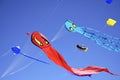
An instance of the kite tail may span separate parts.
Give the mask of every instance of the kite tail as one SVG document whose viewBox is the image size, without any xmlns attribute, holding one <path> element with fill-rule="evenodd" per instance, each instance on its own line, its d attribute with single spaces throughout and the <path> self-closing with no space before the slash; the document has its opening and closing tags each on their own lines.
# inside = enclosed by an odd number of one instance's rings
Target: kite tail
<svg viewBox="0 0 120 80">
<path fill-rule="evenodd" d="M 85 68 L 72 68 L 73 71 L 75 75 L 80 76 L 91 76 L 93 74 L 97 74 L 101 72 L 106 72 L 112 75 L 116 76 L 120 76 L 119 74 L 115 74 L 109 71 L 109 69 L 103 67 L 93 66 L 89 66 Z"/>
<path fill-rule="evenodd" d="M 100 35 L 100 32 L 90 28 L 80 27 L 78 27 L 74 30 L 77 32 L 83 35 L 89 39 L 93 41 L 97 44 L 100 45 L 100 46 L 105 48 L 111 51 L 120 52 L 120 39 L 115 37 L 114 37 L 104 34 L 101 33 Z"/>
<path fill-rule="evenodd" d="M 73 74 L 77 76 L 91 76 L 93 74 L 97 74 L 101 72 L 106 72 L 112 75 L 117 75 L 118 77 L 118 75 L 111 72 L 106 68 L 102 67 L 93 66 L 89 66 L 85 68 L 71 68 L 64 59 L 55 49 L 51 47 L 46 47 L 48 48 L 43 48 L 43 50 L 46 54 L 50 60 L 51 60 L 58 65 L 62 67 Z"/>
<path fill-rule="evenodd" d="M 73 73 L 72 69 L 71 68 L 64 59 L 54 48 L 50 46 L 51 47 L 43 48 L 43 50 L 46 54 L 50 60 L 51 60 L 58 65 L 67 70 L 68 70 L 68 71 Z"/>
<path fill-rule="evenodd" d="M 33 57 L 26 55 L 22 53 L 19 53 L 22 55 L 28 58 L 41 62 L 45 64 L 50 64 L 46 62 Z"/>
</svg>

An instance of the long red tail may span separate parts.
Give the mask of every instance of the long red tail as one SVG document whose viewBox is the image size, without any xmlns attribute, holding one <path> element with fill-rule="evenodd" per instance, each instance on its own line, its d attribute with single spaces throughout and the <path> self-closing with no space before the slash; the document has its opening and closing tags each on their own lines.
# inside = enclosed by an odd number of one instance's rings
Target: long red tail
<svg viewBox="0 0 120 80">
<path fill-rule="evenodd" d="M 96 74 L 104 71 L 105 72 L 106 72 L 112 75 L 116 75 L 118 74 L 114 74 L 107 69 L 107 68 L 95 66 L 89 66 L 85 68 L 71 68 L 64 59 L 54 48 L 50 46 L 51 47 L 43 48 L 43 50 L 46 54 L 50 60 L 51 60 L 58 65 L 64 68 L 70 72 L 78 76 L 91 76 L 92 74 Z"/>
</svg>

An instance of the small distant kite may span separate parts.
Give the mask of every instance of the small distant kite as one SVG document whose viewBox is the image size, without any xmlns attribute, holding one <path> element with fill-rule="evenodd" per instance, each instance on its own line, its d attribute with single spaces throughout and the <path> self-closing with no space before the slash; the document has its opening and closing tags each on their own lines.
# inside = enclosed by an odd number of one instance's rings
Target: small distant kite
<svg viewBox="0 0 120 80">
<path fill-rule="evenodd" d="M 25 33 L 29 36 L 30 34 L 30 32 Z"/>
<path fill-rule="evenodd" d="M 13 54 L 20 54 L 28 58 L 41 62 L 46 64 L 50 64 L 48 63 L 43 61 L 32 57 L 24 54 L 22 53 L 21 52 L 20 46 L 15 46 L 10 49 L 13 51 Z"/>
<path fill-rule="evenodd" d="M 33 32 L 31 36 L 31 39 L 32 43 L 44 51 L 44 52 L 48 57 L 50 60 L 51 60 L 56 64 L 67 70 L 73 74 L 77 76 L 91 76 L 92 74 L 96 74 L 104 71 L 105 72 L 106 72 L 112 75 L 116 75 L 118 74 L 114 74 L 107 69 L 107 68 L 95 66 L 89 66 L 85 68 L 74 68 L 70 67 L 59 52 L 54 49 L 48 41 L 47 38 L 40 33 L 38 32 Z"/>
<path fill-rule="evenodd" d="M 106 0 L 106 3 L 111 4 L 112 2 L 112 0 Z"/>
<path fill-rule="evenodd" d="M 84 46 L 76 45 L 76 46 L 78 49 L 83 51 L 86 52 L 88 51 L 88 48 Z"/>
<path fill-rule="evenodd" d="M 107 25 L 112 27 L 113 26 L 117 23 L 116 22 L 114 19 L 110 18 L 106 21 L 106 23 Z"/>
</svg>

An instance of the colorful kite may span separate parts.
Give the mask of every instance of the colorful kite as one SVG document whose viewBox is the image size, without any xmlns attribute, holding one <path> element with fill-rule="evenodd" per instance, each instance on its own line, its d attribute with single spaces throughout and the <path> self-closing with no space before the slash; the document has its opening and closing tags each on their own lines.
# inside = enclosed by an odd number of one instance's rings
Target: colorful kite
<svg viewBox="0 0 120 80">
<path fill-rule="evenodd" d="M 76 45 L 77 48 L 83 51 L 87 52 L 88 50 L 88 48 L 84 46 Z"/>
<path fill-rule="evenodd" d="M 11 49 L 13 52 L 13 54 L 20 54 L 28 58 L 41 62 L 46 64 L 50 64 L 48 63 L 43 61 L 32 57 L 24 54 L 19 51 L 21 51 L 20 46 L 14 46 L 16 47 L 12 47 Z"/>
<path fill-rule="evenodd" d="M 40 33 L 38 32 L 33 32 L 31 36 L 31 39 L 32 43 L 44 51 L 44 52 L 48 57 L 48 58 L 58 65 L 72 73 L 78 76 L 91 76 L 92 74 L 96 74 L 102 72 L 103 71 L 108 73 L 112 75 L 116 75 L 118 74 L 114 74 L 107 69 L 108 68 L 93 66 L 89 66 L 85 68 L 71 68 L 64 59 L 59 53 L 59 52 L 56 51 L 51 45 L 48 41 L 47 38 Z"/>
<path fill-rule="evenodd" d="M 66 21 L 65 23 L 65 27 L 68 31 L 73 32 L 77 32 L 81 34 L 91 40 L 94 41 L 94 42 L 102 47 L 103 47 L 108 50 L 116 52 L 120 52 L 120 39 L 115 37 L 110 36 L 105 34 L 100 33 L 100 32 L 95 30 L 91 28 L 81 27 L 76 26 L 73 22 L 69 21 Z"/>
</svg>

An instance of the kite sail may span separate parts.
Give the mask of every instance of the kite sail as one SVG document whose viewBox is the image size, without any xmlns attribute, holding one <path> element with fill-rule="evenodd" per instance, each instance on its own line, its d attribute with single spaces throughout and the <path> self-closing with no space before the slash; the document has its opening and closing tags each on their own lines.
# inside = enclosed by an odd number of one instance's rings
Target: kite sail
<svg viewBox="0 0 120 80">
<path fill-rule="evenodd" d="M 60 66 L 70 72 L 77 76 L 91 76 L 92 74 L 96 74 L 104 71 L 105 72 L 106 72 L 112 75 L 116 75 L 118 74 L 114 74 L 107 69 L 107 68 L 95 66 L 89 66 L 85 68 L 71 68 L 64 59 L 61 54 L 52 47 L 50 43 L 45 36 L 44 37 L 41 33 L 37 32 L 33 32 L 31 36 L 31 39 L 32 43 L 44 51 L 44 52 L 48 57 L 50 60 L 51 60 L 56 64 Z"/>
<path fill-rule="evenodd" d="M 100 32 L 91 28 L 83 27 L 82 26 L 80 27 L 77 26 L 72 22 L 68 20 L 68 21 L 65 22 L 65 27 L 68 31 L 73 32 L 77 32 L 81 34 L 94 42 L 104 48 L 110 51 L 119 52 L 120 52 L 120 39 L 116 37 L 114 37 L 104 34 L 100 34 Z"/>
</svg>

